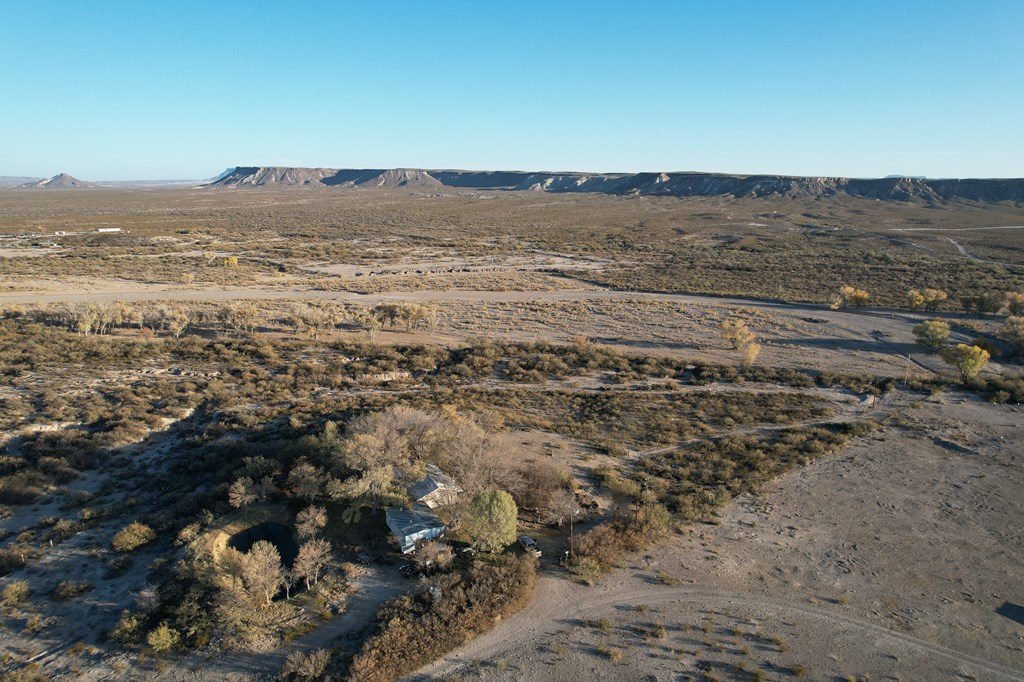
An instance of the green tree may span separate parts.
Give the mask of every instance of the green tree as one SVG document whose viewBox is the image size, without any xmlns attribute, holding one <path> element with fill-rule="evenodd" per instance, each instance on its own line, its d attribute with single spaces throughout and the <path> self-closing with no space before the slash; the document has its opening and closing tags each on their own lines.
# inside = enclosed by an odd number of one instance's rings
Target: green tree
<svg viewBox="0 0 1024 682">
<path fill-rule="evenodd" d="M 936 319 L 928 320 L 912 328 L 912 332 L 917 342 L 928 347 L 934 351 L 939 349 L 946 341 L 950 334 L 950 327 L 948 323 L 942 320 Z"/>
<path fill-rule="evenodd" d="M 510 494 L 503 490 L 486 490 L 475 495 L 467 510 L 463 523 L 463 528 L 476 542 L 485 549 L 496 552 L 500 551 L 515 541 L 518 511 L 514 500 Z"/>
<path fill-rule="evenodd" d="M 960 300 L 963 308 L 966 312 L 976 311 L 980 313 L 991 314 L 997 314 L 1007 303 L 1006 295 L 1004 292 L 990 291 L 977 295 L 969 295 L 961 296 Z"/>
<path fill-rule="evenodd" d="M 987 351 L 976 346 L 964 344 L 957 345 L 944 348 L 939 353 L 941 358 L 948 364 L 954 366 L 957 370 L 963 383 L 967 382 L 979 372 L 988 362 L 990 355 Z"/>
</svg>

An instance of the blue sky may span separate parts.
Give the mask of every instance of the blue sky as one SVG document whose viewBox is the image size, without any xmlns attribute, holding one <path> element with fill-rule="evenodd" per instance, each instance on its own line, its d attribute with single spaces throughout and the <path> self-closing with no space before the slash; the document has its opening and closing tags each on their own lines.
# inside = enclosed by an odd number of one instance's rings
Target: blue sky
<svg viewBox="0 0 1024 682">
<path fill-rule="evenodd" d="M 795 0 L 599 2 L 294 2 L 0 1 L 0 175 L 47 176 L 63 171 L 87 180 L 209 177 L 233 165 L 274 165 L 612 171 L 701 171 L 871 177 L 897 173 L 943 177 L 1021 177 L 1024 173 L 1024 7 L 1022 0 L 956 1 Z"/>
</svg>

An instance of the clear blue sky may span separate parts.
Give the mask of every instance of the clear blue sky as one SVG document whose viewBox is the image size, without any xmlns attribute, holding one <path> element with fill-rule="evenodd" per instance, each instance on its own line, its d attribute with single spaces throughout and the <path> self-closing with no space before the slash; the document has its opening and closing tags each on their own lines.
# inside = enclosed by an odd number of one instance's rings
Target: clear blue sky
<svg viewBox="0 0 1024 682">
<path fill-rule="evenodd" d="M 671 170 L 853 176 L 1024 177 L 1024 1 L 726 0 L 621 2 L 449 2 L 438 0 L 375 2 L 245 2 L 0 0 L 0 175 L 48 176 L 63 171 L 87 180 L 209 177 L 232 165 L 274 165 L 612 171 Z"/>
</svg>

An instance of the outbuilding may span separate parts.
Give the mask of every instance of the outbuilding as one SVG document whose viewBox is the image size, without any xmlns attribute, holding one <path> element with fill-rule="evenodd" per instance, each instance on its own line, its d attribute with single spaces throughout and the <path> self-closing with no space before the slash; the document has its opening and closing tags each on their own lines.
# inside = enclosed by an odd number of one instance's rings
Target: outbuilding
<svg viewBox="0 0 1024 682">
<path fill-rule="evenodd" d="M 449 504 L 463 491 L 457 485 L 454 480 L 435 465 L 427 464 L 425 470 L 425 477 L 409 486 L 408 492 L 414 502 L 432 509 Z"/>
<path fill-rule="evenodd" d="M 446 528 L 442 521 L 424 505 L 411 510 L 395 509 L 386 510 L 386 524 L 398 541 L 402 553 L 408 553 L 415 550 L 418 542 L 431 540 L 439 537 L 445 532 Z"/>
</svg>

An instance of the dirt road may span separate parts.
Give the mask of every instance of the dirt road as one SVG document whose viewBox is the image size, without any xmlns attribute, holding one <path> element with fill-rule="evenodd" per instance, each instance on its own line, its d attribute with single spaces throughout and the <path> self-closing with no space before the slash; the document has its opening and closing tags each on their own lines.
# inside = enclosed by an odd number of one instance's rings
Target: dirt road
<svg viewBox="0 0 1024 682">
<path fill-rule="evenodd" d="M 415 679 L 456 674 L 510 680 L 589 679 L 666 680 L 708 669 L 737 680 L 760 668 L 773 679 L 799 667 L 812 679 L 844 679 L 849 675 L 883 679 L 944 680 L 1024 680 L 1024 626 L 997 612 L 1004 603 L 1024 604 L 1024 544 L 1021 454 L 1012 442 L 1024 419 L 1019 408 L 987 405 L 962 395 L 907 410 L 904 427 L 893 428 L 775 481 L 757 498 L 741 497 L 724 514 L 719 525 L 696 527 L 691 534 L 676 536 L 612 573 L 596 588 L 579 587 L 553 568 L 542 580 L 536 600 L 526 610 L 421 673 Z M 660 636 L 644 633 L 665 626 Z"/>
</svg>

